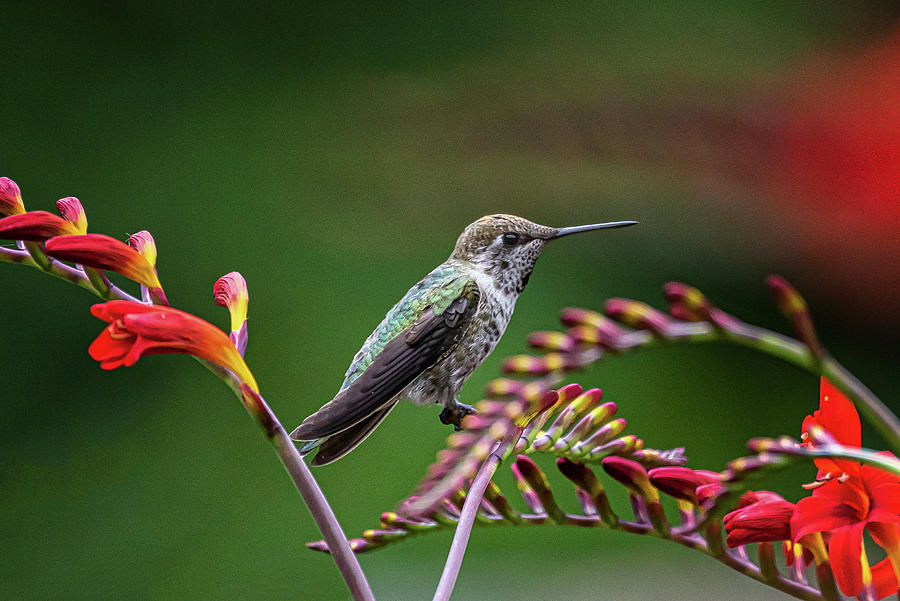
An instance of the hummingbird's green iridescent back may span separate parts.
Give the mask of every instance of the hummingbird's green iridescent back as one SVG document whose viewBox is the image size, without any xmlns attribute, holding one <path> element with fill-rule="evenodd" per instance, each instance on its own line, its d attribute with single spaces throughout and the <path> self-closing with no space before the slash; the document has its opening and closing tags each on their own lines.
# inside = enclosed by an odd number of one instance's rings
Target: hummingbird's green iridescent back
<svg viewBox="0 0 900 601">
<path fill-rule="evenodd" d="M 383 320 L 367 339 L 355 356 L 345 375 L 341 390 L 353 383 L 372 363 L 385 346 L 389 342 L 397 335 L 411 326 L 429 306 L 436 314 L 440 314 L 460 295 L 471 280 L 462 265 L 454 262 L 448 262 L 440 265 L 409 290 L 403 298 L 388 312 Z"/>
<path fill-rule="evenodd" d="M 444 408 L 439 417 L 442 423 L 462 428 L 462 417 L 474 409 L 459 402 L 458 396 L 465 381 L 492 351 L 506 329 L 519 295 L 529 280 L 535 262 L 548 241 L 574 233 L 608 227 L 621 227 L 634 222 L 617 222 L 559 229 L 540 225 L 517 216 L 497 214 L 484 217 L 469 225 L 458 238 L 451 256 L 414 286 L 388 313 L 355 356 L 339 392 L 291 432 L 291 438 L 303 443 L 299 451 L 305 454 L 318 449 L 311 465 L 324 465 L 344 456 L 364 440 L 387 416 L 400 400 L 406 399 L 420 405 L 441 404 Z"/>
</svg>

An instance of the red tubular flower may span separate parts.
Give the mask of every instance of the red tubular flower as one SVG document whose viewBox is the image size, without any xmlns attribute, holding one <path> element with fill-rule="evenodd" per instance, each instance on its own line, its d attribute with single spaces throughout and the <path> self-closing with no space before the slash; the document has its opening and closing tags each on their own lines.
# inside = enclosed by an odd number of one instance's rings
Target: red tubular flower
<svg viewBox="0 0 900 601">
<path fill-rule="evenodd" d="M 85 211 L 79 199 L 72 197 L 67 197 L 59 200 L 56 203 L 57 210 L 64 219 L 74 225 L 79 234 L 86 234 L 88 225 Z"/>
<path fill-rule="evenodd" d="M 54 237 L 75 234 L 79 233 L 77 227 L 65 219 L 46 211 L 30 211 L 11 215 L 0 220 L 0 239 L 29 241 L 40 242 Z"/>
<path fill-rule="evenodd" d="M 143 255 L 123 242 L 102 234 L 85 234 L 52 238 L 46 242 L 45 253 L 56 258 L 103 270 L 113 271 L 152 289 L 160 289 L 160 283 L 154 268 Z"/>
<path fill-rule="evenodd" d="M 743 495 L 737 509 L 725 515 L 722 522 L 728 535 L 726 541 L 729 546 L 734 547 L 755 542 L 769 542 L 790 540 L 791 536 L 790 520 L 795 510 L 795 505 L 786 501 L 777 494 L 767 491 L 762 491 Z"/>
<path fill-rule="evenodd" d="M 820 483 L 811 496 L 800 500 L 791 521 L 792 540 L 797 541 L 809 533 L 830 532 L 829 555 L 837 584 L 845 595 L 856 596 L 871 579 L 880 597 L 897 590 L 900 568 L 900 477 L 873 467 L 846 460 L 818 459 L 816 463 L 820 474 Z M 829 382 L 822 378 L 820 409 L 804 420 L 804 434 L 813 424 L 823 427 L 842 445 L 860 447 L 860 427 L 858 415 L 851 401 Z M 868 530 L 877 544 L 886 550 L 888 557 L 869 571 L 863 544 L 863 530 Z M 812 446 L 812 441 L 805 435 L 805 444 Z"/>
<path fill-rule="evenodd" d="M 101 363 L 101 368 L 109 370 L 124 366 L 132 366 L 141 356 L 154 354 L 181 353 L 193 355 L 210 361 L 232 372 L 243 382 L 255 391 L 259 390 L 257 383 L 243 359 L 225 333 L 206 321 L 182 311 L 169 307 L 117 300 L 92 306 L 91 313 L 110 324 L 89 347 L 90 356 Z"/>
<path fill-rule="evenodd" d="M 719 474 L 710 471 L 698 470 L 677 466 L 666 466 L 651 469 L 648 473 L 651 483 L 661 491 L 677 499 L 688 501 L 695 504 L 700 504 L 698 497 L 698 488 L 710 485 L 717 485 L 721 489 Z"/>
<path fill-rule="evenodd" d="M 25 210 L 18 185 L 12 179 L 5 177 L 0 177 L 0 217 L 24 213 Z"/>
</svg>

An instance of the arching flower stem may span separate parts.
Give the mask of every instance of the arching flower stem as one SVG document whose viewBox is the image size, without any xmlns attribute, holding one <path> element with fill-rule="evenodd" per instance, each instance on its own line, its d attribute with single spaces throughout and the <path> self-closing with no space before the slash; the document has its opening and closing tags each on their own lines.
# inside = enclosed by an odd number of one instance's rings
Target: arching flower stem
<svg viewBox="0 0 900 601">
<path fill-rule="evenodd" d="M 882 401 L 842 365 L 829 355 L 825 355 L 821 360 L 811 354 L 807 346 L 798 340 L 767 329 L 735 320 L 726 327 L 718 327 L 708 322 L 680 322 L 672 324 L 667 328 L 664 339 L 646 330 L 627 331 L 613 341 L 616 350 L 627 350 L 660 346 L 670 342 L 731 342 L 773 356 L 830 380 L 856 403 L 857 408 L 864 417 L 879 433 L 894 452 L 900 456 L 900 421 Z"/>
</svg>

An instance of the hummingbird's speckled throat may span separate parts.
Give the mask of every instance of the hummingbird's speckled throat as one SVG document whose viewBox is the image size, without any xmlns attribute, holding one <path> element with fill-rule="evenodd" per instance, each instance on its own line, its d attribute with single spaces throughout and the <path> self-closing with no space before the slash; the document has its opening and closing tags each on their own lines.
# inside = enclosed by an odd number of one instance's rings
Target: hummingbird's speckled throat
<svg viewBox="0 0 900 601">
<path fill-rule="evenodd" d="M 303 442 L 300 450 L 304 455 L 318 448 L 311 464 L 320 465 L 335 461 L 350 452 L 375 429 L 401 399 L 408 399 L 417 404 L 442 404 L 441 421 L 460 427 L 461 418 L 473 410 L 458 401 L 459 392 L 466 380 L 493 350 L 509 323 L 518 295 L 522 292 L 545 245 L 551 240 L 579 232 L 634 225 L 633 220 L 564 228 L 543 226 L 516 216 L 498 214 L 484 217 L 466 227 L 458 239 L 450 257 L 420 281 L 392 308 L 356 354 L 338 394 L 305 420 L 291 434 L 292 439 Z"/>
</svg>

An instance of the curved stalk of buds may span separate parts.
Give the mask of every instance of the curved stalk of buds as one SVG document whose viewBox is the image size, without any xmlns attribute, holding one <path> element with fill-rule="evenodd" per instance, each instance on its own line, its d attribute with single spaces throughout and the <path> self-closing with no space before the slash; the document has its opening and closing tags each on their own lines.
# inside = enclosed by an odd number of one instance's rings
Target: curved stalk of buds
<svg viewBox="0 0 900 601">
<path fill-rule="evenodd" d="M 566 373 L 583 368 L 607 356 L 639 348 L 655 347 L 661 343 L 682 342 L 725 342 L 737 344 L 774 356 L 829 379 L 843 392 L 856 402 L 861 412 L 886 440 L 893 451 L 900 455 L 900 419 L 864 385 L 823 349 L 815 331 L 807 304 L 797 291 L 780 276 L 770 276 L 767 281 L 779 308 L 789 319 L 798 338 L 793 338 L 756 326 L 748 324 L 712 305 L 698 289 L 676 282 L 667 283 L 664 289 L 669 305 L 668 315 L 641 302 L 625 299 L 611 299 L 606 304 L 605 315 L 584 309 L 565 309 L 560 318 L 567 332 L 538 332 L 530 338 L 531 347 L 547 353 L 541 356 L 520 355 L 508 358 L 503 365 L 505 373 L 518 378 L 537 378 L 541 381 L 557 381 Z"/>
<path fill-rule="evenodd" d="M 701 472 L 694 478 L 686 467 L 658 468 L 645 472 L 642 466 L 634 461 L 613 457 L 604 462 L 604 468 L 643 502 L 631 505 L 632 518 L 620 518 L 610 505 L 603 486 L 590 466 L 563 458 L 557 460 L 558 469 L 573 485 L 582 512 L 567 512 L 561 508 L 544 472 L 529 456 L 519 455 L 511 467 L 525 510 L 517 510 L 494 482 L 487 484 L 473 523 L 477 526 L 530 526 L 553 525 L 616 529 L 626 532 L 665 539 L 706 554 L 737 571 L 795 597 L 812 601 L 829 601 L 833 597 L 806 582 L 804 575 L 782 574 L 774 568 L 773 555 L 762 554 L 762 565 L 751 562 L 742 550 L 724 546 L 720 527 L 698 532 L 693 526 L 692 515 L 681 505 L 676 525 L 670 527 L 658 498 L 667 491 L 653 486 L 654 478 L 666 478 L 671 484 L 675 474 L 663 470 L 684 470 L 679 477 L 697 482 L 697 487 L 703 487 L 718 479 L 709 472 Z M 461 510 L 472 496 L 461 487 L 457 492 L 416 518 L 406 518 L 394 512 L 382 513 L 379 527 L 365 531 L 361 538 L 351 540 L 351 546 L 356 553 L 370 552 L 415 536 L 461 527 Z M 329 553 L 329 546 L 323 541 L 307 543 L 311 549 Z M 831 574 L 826 565 L 820 572 L 820 585 Z M 684 489 L 689 485 L 682 483 L 677 488 Z M 684 493 L 676 493 L 676 499 L 681 499 Z M 688 496 L 698 498 L 692 490 Z"/>
</svg>

